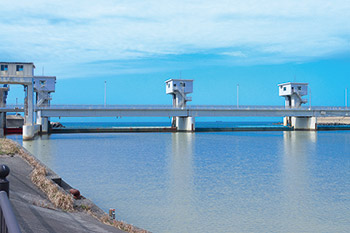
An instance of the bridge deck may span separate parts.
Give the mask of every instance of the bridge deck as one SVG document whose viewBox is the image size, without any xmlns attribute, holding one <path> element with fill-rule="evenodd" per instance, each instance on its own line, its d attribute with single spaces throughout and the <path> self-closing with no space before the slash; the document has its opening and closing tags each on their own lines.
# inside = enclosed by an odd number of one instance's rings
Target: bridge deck
<svg viewBox="0 0 350 233">
<path fill-rule="evenodd" d="M 198 105 L 188 106 L 185 108 L 174 108 L 169 105 L 94 105 L 53 105 L 49 107 L 36 107 L 35 111 L 41 111 L 41 116 L 46 117 L 172 117 L 176 116 L 207 117 L 273 117 L 296 116 L 302 116 L 309 117 L 313 116 L 318 117 L 337 116 L 350 117 L 350 108 L 340 107 L 333 107 L 325 106 L 308 108 L 310 107 L 303 107 L 295 109 L 287 109 L 283 106 L 238 106 L 208 105 Z M 0 108 L 0 112 L 23 112 L 23 106 L 18 106 L 8 105 L 8 106 Z"/>
</svg>

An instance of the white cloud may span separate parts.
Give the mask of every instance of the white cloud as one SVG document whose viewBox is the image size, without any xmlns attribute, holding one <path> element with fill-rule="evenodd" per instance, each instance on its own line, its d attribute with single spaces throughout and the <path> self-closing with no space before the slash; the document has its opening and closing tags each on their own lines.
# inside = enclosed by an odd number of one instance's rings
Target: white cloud
<svg viewBox="0 0 350 233">
<path fill-rule="evenodd" d="M 0 26 L 1 60 L 12 59 L 23 59 L 41 63 L 74 64 L 104 60 L 133 59 L 163 55 L 176 55 L 217 51 L 217 55 L 229 55 L 234 59 L 242 59 L 246 62 L 262 62 L 269 63 L 279 61 L 302 61 L 337 54 L 349 50 L 350 25 L 348 21 L 350 17 L 350 2 L 340 0 L 328 1 L 313 0 L 297 1 L 251 0 L 243 1 L 233 0 L 201 1 L 197 0 L 189 1 L 184 0 L 174 1 L 115 1 L 111 0 L 95 1 L 49 1 L 39 0 L 27 1 L 23 0 L 17 1 L 1 1 L 0 6 L 1 21 Z"/>
<path fill-rule="evenodd" d="M 230 52 L 226 52 L 220 53 L 223 55 L 235 57 L 247 57 L 247 55 L 240 51 L 234 51 Z"/>
</svg>

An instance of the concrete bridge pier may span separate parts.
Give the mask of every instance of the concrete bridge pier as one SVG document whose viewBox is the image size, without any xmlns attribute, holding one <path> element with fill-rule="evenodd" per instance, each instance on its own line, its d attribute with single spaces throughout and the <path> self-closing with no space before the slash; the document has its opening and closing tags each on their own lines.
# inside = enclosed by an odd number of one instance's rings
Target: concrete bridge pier
<svg viewBox="0 0 350 233">
<path fill-rule="evenodd" d="M 23 140 L 32 140 L 34 138 L 35 134 L 35 129 L 34 125 L 23 125 L 23 133 L 22 131 Z"/>
<path fill-rule="evenodd" d="M 0 138 L 4 137 L 4 130 L 6 127 L 6 113 L 4 112 L 0 112 Z"/>
<path fill-rule="evenodd" d="M 38 111 L 37 114 L 36 124 L 40 126 L 40 130 L 42 134 L 47 134 L 49 129 L 49 125 L 48 121 L 49 123 L 48 117 L 42 117 L 41 115 L 41 111 Z"/>
<path fill-rule="evenodd" d="M 37 133 L 38 127 L 35 126 L 34 121 L 34 102 L 33 104 L 34 91 L 33 82 L 32 84 L 26 85 L 25 84 L 26 89 L 25 108 L 25 115 L 23 129 L 22 136 L 23 134 L 23 140 L 30 140 L 34 139 L 35 134 Z"/>
<path fill-rule="evenodd" d="M 4 85 L 3 87 L 0 87 L 0 107 L 4 107 L 6 106 L 6 102 L 7 96 L 9 89 L 8 85 Z M 4 137 L 4 130 L 6 127 L 6 112 L 0 112 L 0 138 L 3 137 Z"/>
<path fill-rule="evenodd" d="M 4 137 L 4 127 L 2 119 L 3 118 L 3 114 L 1 112 L 0 114 L 0 138 Z"/>
<path fill-rule="evenodd" d="M 194 132 L 195 128 L 195 118 L 193 117 L 176 117 L 176 127 L 178 131 L 183 132 Z"/>
<path fill-rule="evenodd" d="M 295 130 L 316 130 L 317 128 L 317 118 L 315 117 L 290 117 L 291 119 L 291 125 L 294 129 Z"/>
<path fill-rule="evenodd" d="M 49 121 L 47 117 L 42 117 L 41 130 L 41 131 L 43 134 L 47 134 L 49 130 Z"/>
<path fill-rule="evenodd" d="M 283 125 L 286 126 L 291 126 L 291 117 L 284 117 L 283 120 Z"/>
</svg>

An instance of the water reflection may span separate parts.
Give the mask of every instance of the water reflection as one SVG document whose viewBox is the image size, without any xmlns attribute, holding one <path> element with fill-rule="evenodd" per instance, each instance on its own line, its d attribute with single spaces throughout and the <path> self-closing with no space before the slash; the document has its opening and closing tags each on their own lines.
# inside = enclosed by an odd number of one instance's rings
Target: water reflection
<svg viewBox="0 0 350 233">
<path fill-rule="evenodd" d="M 79 134 L 59 134 L 41 137 L 36 140 L 23 142 L 24 146 L 60 175 L 70 184 L 79 188 L 81 192 L 105 210 L 112 207 L 117 209 L 117 218 L 155 232 L 350 232 L 349 218 L 350 162 L 349 152 L 350 131 L 334 132 L 316 132 L 298 131 L 296 132 L 263 132 L 191 133 Z M 91 176 L 91 170 L 98 172 Z"/>
<path fill-rule="evenodd" d="M 31 153 L 36 156 L 39 160 L 44 161 L 44 162 L 48 167 L 52 166 L 54 161 L 55 148 L 53 141 L 49 141 L 50 136 L 48 135 L 39 135 L 41 136 L 37 136 L 35 140 L 25 141 L 22 142 L 23 147 L 25 148 Z"/>
<path fill-rule="evenodd" d="M 194 190 L 193 177 L 193 154 L 195 139 L 195 133 L 172 133 L 172 150 L 169 156 L 169 196 L 171 215 L 172 220 L 169 227 L 171 232 L 176 232 L 182 229 L 182 232 L 189 232 L 196 215 L 196 211 L 193 207 Z"/>
<path fill-rule="evenodd" d="M 317 138 L 317 133 L 312 131 L 308 132 L 304 131 L 289 131 L 283 133 L 284 145 L 284 151 L 282 161 L 282 183 L 283 195 L 281 196 L 282 200 L 282 214 L 285 226 L 290 232 L 300 232 L 306 229 L 315 229 L 315 223 L 312 222 L 314 211 L 313 204 L 314 194 L 311 189 L 311 187 L 310 156 L 315 153 L 315 150 Z"/>
</svg>

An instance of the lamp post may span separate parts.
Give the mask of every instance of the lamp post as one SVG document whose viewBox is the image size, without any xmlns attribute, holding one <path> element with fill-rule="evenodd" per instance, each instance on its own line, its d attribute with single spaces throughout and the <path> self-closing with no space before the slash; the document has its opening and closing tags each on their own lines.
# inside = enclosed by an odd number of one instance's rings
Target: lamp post
<svg viewBox="0 0 350 233">
<path fill-rule="evenodd" d="M 239 108 L 239 84 L 237 84 L 237 108 Z"/>
<path fill-rule="evenodd" d="M 345 107 L 347 110 L 348 102 L 347 104 L 348 97 L 347 96 L 348 88 L 345 88 Z"/>
<path fill-rule="evenodd" d="M 103 83 L 105 84 L 104 87 L 104 105 L 106 108 L 106 81 Z"/>
</svg>

